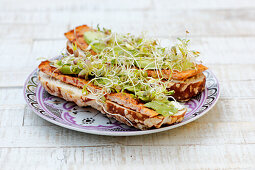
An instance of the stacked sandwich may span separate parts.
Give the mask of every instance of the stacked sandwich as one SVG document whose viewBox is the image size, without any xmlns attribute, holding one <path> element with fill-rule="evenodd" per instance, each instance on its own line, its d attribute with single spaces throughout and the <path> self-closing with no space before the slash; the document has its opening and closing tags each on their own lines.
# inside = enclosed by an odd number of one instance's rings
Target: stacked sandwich
<svg viewBox="0 0 255 170">
<path fill-rule="evenodd" d="M 188 50 L 188 40 L 184 39 L 179 39 L 179 43 L 170 48 L 163 47 L 155 40 L 142 36 L 136 36 L 128 34 L 121 34 L 113 33 L 107 29 L 93 29 L 85 25 L 81 25 L 66 33 L 67 43 L 67 53 L 62 55 L 60 59 L 49 61 L 43 61 L 39 66 L 39 79 L 44 88 L 51 94 L 63 98 L 68 101 L 73 101 L 79 106 L 90 106 L 100 111 L 104 114 L 130 126 L 143 130 L 151 128 L 156 128 L 182 121 L 187 110 L 177 101 L 186 101 L 204 90 L 206 78 L 202 72 L 208 68 L 196 62 L 199 52 Z"/>
</svg>

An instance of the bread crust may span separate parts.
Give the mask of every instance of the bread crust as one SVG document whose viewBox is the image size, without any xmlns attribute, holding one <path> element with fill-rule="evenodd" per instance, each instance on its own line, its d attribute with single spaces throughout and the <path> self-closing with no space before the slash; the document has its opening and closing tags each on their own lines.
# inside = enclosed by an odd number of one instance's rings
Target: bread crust
<svg viewBox="0 0 255 170">
<path fill-rule="evenodd" d="M 190 78 L 199 74 L 208 69 L 207 67 L 201 64 L 197 64 L 195 69 L 194 69 L 183 71 L 169 70 L 162 69 L 160 72 L 162 73 L 162 75 L 160 74 L 158 75 L 157 71 L 153 70 L 147 70 L 147 72 L 148 76 L 157 78 L 158 77 L 165 79 L 169 79 L 170 76 L 170 79 L 181 81 L 184 81 Z"/>
<path fill-rule="evenodd" d="M 69 54 L 73 54 L 73 52 L 74 54 L 73 49 L 71 45 L 72 43 L 69 41 L 67 41 L 66 45 L 66 49 Z"/>
<path fill-rule="evenodd" d="M 84 33 L 92 29 L 89 29 L 91 28 L 86 25 L 82 25 L 80 26 L 79 26 L 74 29 L 74 33 L 77 45 L 79 46 L 81 50 L 86 50 L 88 46 L 88 45 L 84 39 L 83 34 L 84 36 Z"/>
<path fill-rule="evenodd" d="M 152 128 L 159 128 L 164 125 L 168 125 L 182 121 L 186 113 L 187 109 L 183 109 L 174 115 L 165 117 L 161 115 L 157 115 L 153 116 L 147 115 L 128 108 L 107 99 L 104 103 L 100 103 L 94 99 L 92 99 L 88 96 L 84 96 L 81 89 L 72 85 L 67 84 L 56 79 L 52 78 L 48 75 L 40 71 L 38 75 L 39 80 L 46 91 L 55 96 L 65 99 L 65 100 L 75 102 L 79 106 L 90 106 L 100 111 L 108 117 L 111 117 L 129 126 L 133 126 L 139 129 L 144 130 Z"/>
<path fill-rule="evenodd" d="M 205 89 L 206 79 L 205 75 L 202 73 L 201 73 L 197 75 L 185 80 L 186 81 L 173 81 L 170 83 L 169 84 L 167 89 L 170 90 L 174 90 L 175 93 L 173 95 L 174 98 L 179 101 L 187 101 L 189 100 L 200 93 Z"/>
<path fill-rule="evenodd" d="M 73 30 L 71 30 L 65 33 L 64 34 L 67 39 L 68 39 L 67 46 L 67 51 L 71 54 L 73 53 L 73 49 L 71 45 L 73 44 L 74 45 L 76 44 L 79 49 L 83 51 L 87 51 L 88 45 L 84 39 L 83 34 L 84 36 L 84 33 L 92 29 L 86 25 L 82 25 L 77 27 Z M 92 50 L 88 50 L 90 51 L 92 55 L 97 55 L 95 54 L 97 53 Z"/>
</svg>

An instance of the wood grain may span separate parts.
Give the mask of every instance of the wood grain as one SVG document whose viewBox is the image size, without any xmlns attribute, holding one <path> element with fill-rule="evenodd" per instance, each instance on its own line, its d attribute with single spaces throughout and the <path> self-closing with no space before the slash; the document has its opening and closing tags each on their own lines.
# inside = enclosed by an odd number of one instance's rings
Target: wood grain
<svg viewBox="0 0 255 170">
<path fill-rule="evenodd" d="M 188 2 L 184 0 L 170 0 L 172 1 L 164 0 L 134 0 L 126 1 L 110 0 L 105 3 L 104 0 L 85 1 L 77 1 L 76 3 L 66 0 L 58 0 L 54 1 L 48 0 L 42 1 L 40 5 L 36 2 L 32 0 L 22 0 L 18 2 L 14 0 L 2 0 L 2 5 L 0 9 L 6 11 L 27 11 L 31 12 L 38 11 L 74 11 L 93 10 L 102 11 L 106 10 L 107 11 L 112 10 L 116 11 L 125 10 L 129 10 L 134 11 L 138 10 L 143 11 L 156 9 L 161 11 L 168 10 L 172 10 L 185 9 L 185 10 L 202 9 L 247 9 L 255 7 L 255 6 L 252 0 L 241 1 L 237 0 L 230 0 L 226 1 L 216 0 L 212 1 L 194 0 Z"/>
<path fill-rule="evenodd" d="M 129 169 L 145 168 L 150 169 L 156 169 L 159 167 L 170 169 L 206 169 L 209 167 L 212 169 L 252 169 L 254 165 L 255 157 L 254 145 L 242 145 L 230 144 L 232 145 L 203 146 L 198 145 L 182 146 L 127 146 L 129 147 L 118 145 L 114 146 L 88 147 L 58 148 L 1 148 L 0 153 L 4 159 L 0 159 L 0 169 L 10 169 L 10 163 L 15 165 L 18 169 L 45 169 L 49 167 L 53 167 L 57 169 L 67 170 L 72 169 L 81 169 L 85 167 L 88 169 L 116 169 L 120 168 Z M 246 162 L 241 165 L 240 162 Z"/>
<path fill-rule="evenodd" d="M 139 11 L 132 11 L 128 12 L 120 10 L 121 11 L 104 11 L 106 10 L 80 11 L 73 10 L 67 11 L 54 11 L 50 12 L 45 11 L 23 12 L 0 12 L 1 26 L 2 30 L 0 33 L 0 38 L 11 39 L 57 39 L 64 38 L 63 33 L 72 28 L 78 25 L 85 24 L 91 25 L 95 27 L 99 22 L 101 26 L 111 28 L 115 31 L 125 33 L 129 32 L 137 34 L 143 31 L 144 32 L 151 36 L 164 38 L 173 37 L 185 36 L 185 31 L 189 29 L 190 36 L 201 37 L 215 36 L 226 37 L 244 36 L 248 37 L 250 36 L 254 37 L 255 33 L 254 15 L 255 13 L 253 9 L 231 10 L 190 10 L 181 9 L 179 10 L 163 10 L 159 12 L 158 10 Z"/>
<path fill-rule="evenodd" d="M 106 145 L 113 146 L 118 144 L 128 146 L 172 146 L 195 145 L 215 145 L 216 142 L 218 145 L 229 144 L 254 144 L 255 140 L 254 133 L 255 128 L 252 122 L 221 122 L 205 123 L 195 122 L 170 131 L 150 135 L 131 137 L 111 137 L 90 135 L 76 132 L 55 126 L 44 126 L 4 127 L 0 127 L 0 134 L 1 140 L 0 147 L 13 147 L 17 148 L 30 147 L 73 147 L 88 146 L 92 147 L 97 146 L 102 146 Z M 8 137 L 6 133 L 10 133 L 13 135 Z"/>
</svg>

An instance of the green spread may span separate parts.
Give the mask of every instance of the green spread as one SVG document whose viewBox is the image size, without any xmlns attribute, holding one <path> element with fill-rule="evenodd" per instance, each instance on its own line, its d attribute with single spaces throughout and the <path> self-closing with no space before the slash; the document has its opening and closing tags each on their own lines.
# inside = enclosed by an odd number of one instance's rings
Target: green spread
<svg viewBox="0 0 255 170">
<path fill-rule="evenodd" d="M 157 113 L 159 113 L 164 116 L 173 115 L 178 112 L 178 108 L 176 108 L 176 107 L 173 103 L 173 101 L 169 102 L 168 100 L 166 101 L 152 101 L 145 104 L 146 107 L 154 109 Z"/>
<path fill-rule="evenodd" d="M 107 36 L 105 34 L 101 32 L 89 31 L 84 33 L 84 39 L 87 43 L 91 45 L 92 50 L 98 53 L 103 50 L 106 46 L 103 42 L 104 42 L 104 38 Z"/>
</svg>

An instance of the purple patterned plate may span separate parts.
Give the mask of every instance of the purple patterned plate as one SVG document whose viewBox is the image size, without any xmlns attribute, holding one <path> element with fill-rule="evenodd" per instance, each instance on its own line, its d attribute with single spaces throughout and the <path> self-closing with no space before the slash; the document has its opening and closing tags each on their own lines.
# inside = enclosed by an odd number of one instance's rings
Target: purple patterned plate
<svg viewBox="0 0 255 170">
<path fill-rule="evenodd" d="M 51 95 L 46 92 L 39 82 L 37 76 L 38 68 L 29 75 L 29 76 L 25 84 L 24 89 L 24 96 L 27 103 L 33 110 L 37 115 L 46 120 L 57 125 L 70 129 L 82 132 L 101 135 L 116 136 L 124 136 L 141 135 L 159 132 L 164 131 L 178 127 L 188 123 L 197 119 L 203 115 L 211 109 L 217 101 L 219 97 L 219 84 L 214 74 L 209 70 L 205 71 L 204 73 L 206 76 L 206 89 L 199 95 L 187 102 L 183 103 L 188 109 L 184 119 L 181 123 L 177 123 L 169 126 L 156 129 L 147 130 L 143 131 L 133 128 L 124 125 L 113 119 L 109 119 L 98 111 L 89 107 L 84 108 L 78 106 L 72 102 L 68 102 L 60 98 Z"/>
</svg>

